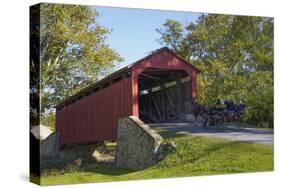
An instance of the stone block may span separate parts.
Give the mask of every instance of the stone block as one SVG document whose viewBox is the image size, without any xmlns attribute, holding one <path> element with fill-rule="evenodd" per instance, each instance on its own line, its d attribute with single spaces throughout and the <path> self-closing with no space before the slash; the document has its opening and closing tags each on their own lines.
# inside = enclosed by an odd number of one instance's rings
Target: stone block
<svg viewBox="0 0 281 188">
<path fill-rule="evenodd" d="M 137 118 L 137 117 L 132 116 L 124 118 L 120 118 L 118 122 L 117 141 L 116 162 L 116 166 L 124 168 L 135 169 L 137 170 L 146 168 L 155 164 L 158 160 L 156 156 L 157 151 L 160 146 L 162 142 L 162 137 L 147 125 Z"/>
</svg>

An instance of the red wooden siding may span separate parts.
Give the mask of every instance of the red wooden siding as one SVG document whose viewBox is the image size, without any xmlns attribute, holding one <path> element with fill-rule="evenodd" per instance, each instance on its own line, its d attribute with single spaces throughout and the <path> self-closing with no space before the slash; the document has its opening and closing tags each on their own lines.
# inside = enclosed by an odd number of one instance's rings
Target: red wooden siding
<svg viewBox="0 0 281 188">
<path fill-rule="evenodd" d="M 59 138 L 60 145 L 76 143 L 80 143 L 101 140 L 115 140 L 117 133 L 117 122 L 118 118 L 128 116 L 132 114 L 132 107 L 131 82 L 131 78 L 127 78 L 123 80 L 115 83 L 110 86 L 105 88 L 64 107 L 56 113 L 56 125 L 60 135 L 60 140 Z"/>
<path fill-rule="evenodd" d="M 196 95 L 196 74 L 198 71 L 196 68 L 179 57 L 167 48 L 162 48 L 156 52 L 142 59 L 135 63 L 116 72 L 113 76 L 119 76 L 125 73 L 131 73 L 131 76 L 122 80 L 112 84 L 107 87 L 80 99 L 77 99 L 75 103 L 70 103 L 63 102 L 57 106 L 56 119 L 56 127 L 59 134 L 59 141 L 60 145 L 95 141 L 102 140 L 116 140 L 117 132 L 117 124 L 118 118 L 132 115 L 139 116 L 138 97 L 138 77 L 146 68 L 154 68 L 176 70 L 184 70 L 187 74 L 191 76 L 191 94 L 194 98 Z M 75 97 L 79 96 L 79 92 Z"/>
</svg>

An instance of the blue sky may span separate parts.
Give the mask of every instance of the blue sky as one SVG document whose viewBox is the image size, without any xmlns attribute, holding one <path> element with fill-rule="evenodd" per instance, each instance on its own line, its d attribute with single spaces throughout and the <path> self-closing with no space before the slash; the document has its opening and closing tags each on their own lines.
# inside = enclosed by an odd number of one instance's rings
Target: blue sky
<svg viewBox="0 0 281 188">
<path fill-rule="evenodd" d="M 108 28 L 112 29 L 112 33 L 108 37 L 107 43 L 109 43 L 110 47 L 114 49 L 124 58 L 124 62 L 120 63 L 118 67 L 119 68 L 123 67 L 136 61 L 147 55 L 151 51 L 160 48 L 161 46 L 157 41 L 161 36 L 156 32 L 156 28 L 160 28 L 163 23 L 165 23 L 166 19 L 171 19 L 179 21 L 184 24 L 191 22 L 196 20 L 200 14 L 199 13 L 172 11 L 148 10 L 144 9 L 114 8 L 108 7 L 103 7 L 93 6 L 101 15 L 98 19 L 98 23 Z"/>
</svg>

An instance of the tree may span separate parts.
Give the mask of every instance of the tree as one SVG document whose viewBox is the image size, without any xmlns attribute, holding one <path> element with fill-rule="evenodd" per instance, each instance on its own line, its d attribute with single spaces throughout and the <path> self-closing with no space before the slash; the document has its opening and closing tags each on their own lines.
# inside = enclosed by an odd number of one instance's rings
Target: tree
<svg viewBox="0 0 281 188">
<path fill-rule="evenodd" d="M 183 42 L 184 38 L 184 27 L 178 22 L 177 21 L 168 19 L 163 25 L 163 28 L 159 28 L 155 30 L 162 35 L 160 39 L 158 40 L 160 44 L 165 45 L 166 45 L 172 49 L 178 54 L 187 59 L 189 59 L 190 56 L 189 55 L 187 52 L 189 51 L 188 46 Z"/>
<path fill-rule="evenodd" d="M 102 26 L 97 23 L 98 12 L 94 9 L 88 6 L 76 5 L 50 4 L 42 4 L 40 16 L 40 45 L 41 91 L 40 95 L 41 101 L 41 112 L 51 109 L 59 101 L 73 94 L 90 83 L 97 81 L 101 77 L 107 74 L 112 70 L 114 63 L 122 61 L 122 58 L 112 49 L 106 43 L 107 35 L 110 34 L 110 30 Z"/>
<path fill-rule="evenodd" d="M 257 125 L 259 121 L 272 122 L 273 114 L 273 19 L 265 17 L 240 16 L 228 15 L 202 14 L 196 21 L 184 26 L 179 22 L 172 20 L 167 20 L 160 29 L 156 29 L 161 35 L 160 44 L 168 46 L 177 53 L 200 69 L 203 73 L 197 78 L 198 98 L 204 103 L 213 103 L 218 98 L 224 99 L 231 98 L 237 101 L 241 100 L 248 105 L 247 117 L 249 121 L 254 121 Z M 251 95 L 254 91 L 255 95 Z"/>
</svg>

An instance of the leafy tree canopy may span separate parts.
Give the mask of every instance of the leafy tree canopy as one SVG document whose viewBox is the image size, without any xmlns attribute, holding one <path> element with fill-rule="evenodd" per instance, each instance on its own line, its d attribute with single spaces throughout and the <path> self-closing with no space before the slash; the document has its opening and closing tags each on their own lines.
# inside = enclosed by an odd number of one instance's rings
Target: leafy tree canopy
<svg viewBox="0 0 281 188">
<path fill-rule="evenodd" d="M 116 51 L 110 48 L 106 42 L 107 36 L 111 31 L 97 23 L 98 12 L 88 6 L 76 5 L 48 4 L 42 4 L 40 15 L 40 46 L 41 78 L 41 110 L 42 112 L 53 107 L 57 102 L 73 94 L 90 83 L 95 81 L 106 74 L 111 71 L 115 63 L 123 60 Z"/>
<path fill-rule="evenodd" d="M 175 20 L 168 20 L 157 30 L 161 35 L 159 40 L 160 44 L 167 46 L 200 69 L 203 73 L 197 78 L 198 98 L 204 103 L 214 103 L 217 98 L 225 99 L 230 98 L 237 101 L 241 100 L 248 106 L 246 114 L 249 120 L 257 124 L 261 122 L 268 122 L 272 127 L 273 121 L 273 25 L 273 18 L 244 16 L 203 14 L 195 21 L 187 25 L 183 25 Z"/>
</svg>

